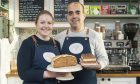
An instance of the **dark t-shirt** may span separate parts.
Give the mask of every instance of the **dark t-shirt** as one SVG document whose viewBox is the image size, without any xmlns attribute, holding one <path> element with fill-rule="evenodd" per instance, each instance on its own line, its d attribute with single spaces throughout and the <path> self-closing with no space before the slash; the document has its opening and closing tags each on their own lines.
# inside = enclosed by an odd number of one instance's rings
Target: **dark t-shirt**
<svg viewBox="0 0 140 84">
<path fill-rule="evenodd" d="M 23 41 L 20 47 L 17 58 L 17 64 L 18 74 L 21 79 L 25 82 L 39 82 L 37 83 L 43 82 L 44 78 L 43 80 L 43 74 L 45 70 L 41 69 L 34 69 L 32 65 L 33 64 L 33 60 L 35 53 L 35 44 L 31 36 L 29 37 Z M 34 35 L 34 36 L 37 41 L 38 45 L 54 45 L 53 40 L 51 39 L 48 41 L 44 41 L 39 38 L 38 37 Z M 56 44 L 56 45 L 59 49 L 60 51 L 60 46 L 59 42 L 55 40 Z"/>
</svg>

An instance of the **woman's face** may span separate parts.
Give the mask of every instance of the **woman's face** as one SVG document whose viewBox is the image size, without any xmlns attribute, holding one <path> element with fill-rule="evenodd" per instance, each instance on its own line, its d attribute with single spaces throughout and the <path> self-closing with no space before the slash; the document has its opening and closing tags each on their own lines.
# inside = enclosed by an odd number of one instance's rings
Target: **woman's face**
<svg viewBox="0 0 140 84">
<path fill-rule="evenodd" d="M 37 33 L 44 37 L 50 35 L 52 33 L 53 27 L 53 20 L 51 16 L 47 14 L 43 14 L 39 16 L 36 26 L 37 30 Z"/>
</svg>

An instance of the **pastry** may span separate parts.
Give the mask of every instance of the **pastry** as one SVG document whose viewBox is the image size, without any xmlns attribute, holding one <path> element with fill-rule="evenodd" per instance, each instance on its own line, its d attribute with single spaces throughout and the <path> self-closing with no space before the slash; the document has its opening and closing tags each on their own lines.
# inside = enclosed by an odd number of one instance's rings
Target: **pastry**
<svg viewBox="0 0 140 84">
<path fill-rule="evenodd" d="M 84 63 L 89 63 L 96 64 L 96 56 L 91 53 L 86 53 L 88 54 L 82 54 L 81 57 L 81 61 Z"/>
<path fill-rule="evenodd" d="M 51 63 L 52 67 L 56 68 L 65 67 L 73 66 L 77 65 L 77 60 L 75 56 L 66 54 L 62 54 L 64 55 L 59 55 L 53 58 Z"/>
</svg>

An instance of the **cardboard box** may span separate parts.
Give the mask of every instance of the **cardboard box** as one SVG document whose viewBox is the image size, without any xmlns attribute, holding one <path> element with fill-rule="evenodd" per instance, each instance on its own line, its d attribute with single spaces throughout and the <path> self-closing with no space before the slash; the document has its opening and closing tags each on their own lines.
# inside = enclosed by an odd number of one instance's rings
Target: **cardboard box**
<svg viewBox="0 0 140 84">
<path fill-rule="evenodd" d="M 90 15 L 100 15 L 101 10 L 101 6 L 99 5 L 95 6 L 90 6 Z"/>
<path fill-rule="evenodd" d="M 106 15 L 110 14 L 110 5 L 101 5 L 101 13 L 102 15 Z"/>
<path fill-rule="evenodd" d="M 127 6 L 125 5 L 118 5 L 116 9 L 116 14 L 127 14 Z"/>
<path fill-rule="evenodd" d="M 90 5 L 84 5 L 84 14 L 89 15 L 90 15 Z"/>
<path fill-rule="evenodd" d="M 117 5 L 111 5 L 110 8 L 110 14 L 116 14 Z"/>
</svg>

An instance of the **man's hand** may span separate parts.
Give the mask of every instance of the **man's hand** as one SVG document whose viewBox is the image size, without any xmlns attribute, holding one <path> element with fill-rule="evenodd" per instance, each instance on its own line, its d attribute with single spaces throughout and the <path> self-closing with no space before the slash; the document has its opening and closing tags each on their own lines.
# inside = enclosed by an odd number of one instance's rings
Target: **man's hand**
<svg viewBox="0 0 140 84">
<path fill-rule="evenodd" d="M 93 69 L 97 70 L 101 69 L 101 65 L 100 64 L 96 62 L 97 63 L 85 63 L 81 61 L 80 62 L 81 66 L 83 66 L 85 68 L 89 69 Z"/>
</svg>

